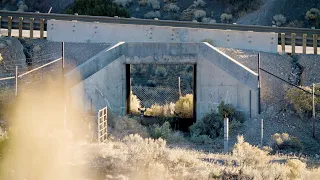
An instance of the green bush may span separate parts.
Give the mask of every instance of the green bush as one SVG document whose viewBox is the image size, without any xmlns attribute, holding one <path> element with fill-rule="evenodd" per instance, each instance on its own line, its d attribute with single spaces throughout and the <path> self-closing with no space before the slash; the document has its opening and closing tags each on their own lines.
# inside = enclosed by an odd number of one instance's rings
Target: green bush
<svg viewBox="0 0 320 180">
<path fill-rule="evenodd" d="M 207 135 L 196 135 L 194 134 L 190 137 L 190 141 L 194 143 L 201 144 L 205 144 L 212 143 L 212 139 Z"/>
<path fill-rule="evenodd" d="M 217 113 L 213 112 L 206 114 L 201 120 L 198 121 L 189 128 L 190 129 L 191 137 L 195 138 L 195 137 L 203 135 L 205 135 L 212 139 L 213 139 L 221 135 L 222 135 L 223 121 L 223 119 Z"/>
<path fill-rule="evenodd" d="M 223 128 L 224 120 L 223 122 L 224 117 L 228 117 L 229 119 L 229 132 L 232 132 L 231 133 L 235 130 L 241 125 L 244 120 L 242 113 L 241 113 L 235 109 L 232 105 L 221 102 L 218 107 L 218 113 L 214 112 L 209 113 L 205 115 L 202 119 L 198 121 L 189 128 L 190 129 L 191 137 L 191 141 L 196 142 L 198 142 L 211 141 L 207 138 L 213 139 L 218 137 L 223 134 Z"/>
<path fill-rule="evenodd" d="M 157 124 L 153 125 L 149 127 L 149 133 L 152 138 L 157 139 L 161 138 L 166 140 L 169 142 L 181 142 L 186 141 L 182 133 L 178 131 L 173 131 L 169 122 L 166 122 L 161 125 L 161 126 Z"/>
<path fill-rule="evenodd" d="M 157 139 L 159 138 L 168 139 L 172 132 L 172 130 L 169 122 L 165 122 L 162 126 L 160 126 L 157 124 L 154 125 L 149 128 L 150 136 L 153 138 Z"/>
<path fill-rule="evenodd" d="M 294 88 L 289 89 L 285 96 L 286 101 L 291 105 L 292 105 L 293 110 L 301 117 L 306 117 L 304 116 L 311 117 L 312 115 L 312 95 L 308 93 L 297 88 L 293 87 Z M 316 86 L 315 88 L 315 92 L 316 94 L 320 94 L 320 86 Z M 318 104 L 320 103 L 320 99 L 319 97 L 315 97 L 315 103 Z M 310 92 L 313 90 L 309 87 L 301 87 L 304 89 Z"/>
<path fill-rule="evenodd" d="M 283 133 L 281 134 L 277 133 L 273 135 L 272 136 L 272 146 L 273 150 L 277 150 L 292 151 L 301 151 L 303 147 L 301 142 L 297 137 L 289 135 L 288 133 Z"/>
<path fill-rule="evenodd" d="M 236 110 L 233 106 L 234 105 L 229 104 L 225 104 L 225 102 L 223 101 L 219 104 L 218 109 L 218 114 L 223 118 L 227 117 L 231 120 L 229 121 L 235 121 L 233 120 L 240 121 L 242 123 L 243 123 L 245 119 L 244 118 L 243 112 L 242 114 L 241 112 Z"/>
<path fill-rule="evenodd" d="M 320 10 L 315 8 L 313 8 L 308 11 L 307 12 L 305 16 L 305 19 L 310 21 L 311 23 L 312 24 L 316 26 L 318 28 L 320 28 Z"/>
<path fill-rule="evenodd" d="M 66 8 L 65 13 L 70 14 L 79 13 L 77 14 L 84 15 L 100 16 L 104 16 L 115 17 L 113 16 L 126 17 L 126 18 L 131 17 L 127 9 L 121 8 L 110 0 L 75 0 L 73 3 Z"/>
</svg>

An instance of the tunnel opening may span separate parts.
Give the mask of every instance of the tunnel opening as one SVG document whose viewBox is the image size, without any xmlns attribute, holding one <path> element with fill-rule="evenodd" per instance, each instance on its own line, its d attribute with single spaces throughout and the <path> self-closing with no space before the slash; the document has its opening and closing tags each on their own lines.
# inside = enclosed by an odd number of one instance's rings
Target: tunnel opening
<svg viewBox="0 0 320 180">
<path fill-rule="evenodd" d="M 190 126 L 195 122 L 196 114 L 195 107 L 196 109 L 196 70 L 196 64 L 126 64 L 127 94 L 127 114 L 131 116 L 138 116 L 143 125 L 162 124 L 167 121 L 168 121 L 174 130 L 188 131 Z"/>
</svg>

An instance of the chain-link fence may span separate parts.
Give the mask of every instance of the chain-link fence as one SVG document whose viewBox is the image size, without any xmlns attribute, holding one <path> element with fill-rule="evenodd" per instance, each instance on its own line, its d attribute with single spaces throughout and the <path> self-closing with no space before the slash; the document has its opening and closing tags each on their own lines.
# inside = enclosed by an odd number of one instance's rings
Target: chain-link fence
<svg viewBox="0 0 320 180">
<path fill-rule="evenodd" d="M 130 78 L 131 76 L 130 86 L 131 96 L 130 109 L 131 113 L 138 112 L 138 108 L 159 109 L 156 111 L 166 111 L 164 110 L 158 110 L 161 109 L 168 109 L 169 113 L 164 113 L 170 115 L 174 114 L 175 108 L 174 108 L 179 99 L 188 95 L 193 97 L 193 86 L 194 82 L 193 75 L 193 65 L 166 65 L 144 64 L 140 64 L 138 65 L 131 65 L 131 71 Z M 189 98 L 188 101 L 182 102 L 181 106 L 185 105 L 190 111 L 193 107 L 193 98 Z"/>
</svg>

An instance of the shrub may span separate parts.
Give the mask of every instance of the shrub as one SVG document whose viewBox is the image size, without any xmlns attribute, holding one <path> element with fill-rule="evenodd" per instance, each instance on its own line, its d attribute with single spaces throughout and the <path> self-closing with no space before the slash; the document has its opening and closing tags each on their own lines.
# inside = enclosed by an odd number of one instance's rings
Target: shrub
<svg viewBox="0 0 320 180">
<path fill-rule="evenodd" d="M 221 21 L 222 22 L 226 23 L 230 23 L 231 22 L 233 18 L 232 14 L 222 13 L 220 17 Z"/>
<path fill-rule="evenodd" d="M 171 143 L 175 142 L 175 143 L 179 142 L 183 142 L 186 141 L 182 133 L 178 131 L 173 132 L 169 122 L 166 122 L 161 125 L 161 126 L 157 124 L 154 125 L 149 127 L 149 132 L 151 137 L 156 139 L 161 138 L 166 140 Z"/>
<path fill-rule="evenodd" d="M 193 4 L 194 4 L 194 6 L 198 7 L 199 6 L 203 7 L 203 6 L 207 5 L 206 4 L 204 0 L 195 0 Z"/>
<path fill-rule="evenodd" d="M 156 70 L 155 71 L 155 75 L 159 77 L 166 77 L 168 74 L 167 69 L 163 66 L 157 66 Z"/>
<path fill-rule="evenodd" d="M 170 104 L 166 104 L 162 106 L 157 104 L 152 105 L 151 108 L 147 108 L 145 114 L 145 115 L 149 116 L 160 117 L 173 117 L 174 115 L 175 108 L 175 104 L 173 103 L 168 103 Z"/>
<path fill-rule="evenodd" d="M 244 141 L 244 137 L 242 136 L 238 136 L 237 139 L 238 140 L 236 144 L 235 144 L 233 148 L 232 155 L 238 162 L 241 166 L 250 166 L 257 167 L 266 165 L 270 160 L 270 157 L 266 154 L 268 154 L 268 152 L 261 150 L 258 147 L 250 145 L 250 144 Z"/>
<path fill-rule="evenodd" d="M 152 127 L 148 129 L 150 129 L 150 133 L 151 137 L 156 139 L 161 138 L 166 139 L 171 135 L 172 131 L 171 126 L 170 128 L 170 124 L 169 122 L 165 122 L 162 126 L 157 125 L 157 124 L 152 126 Z"/>
<path fill-rule="evenodd" d="M 175 110 L 177 113 L 181 113 L 179 117 L 182 118 L 192 118 L 193 116 L 193 94 L 187 94 L 186 96 L 180 97 L 178 101 L 176 102 L 175 106 Z"/>
<path fill-rule="evenodd" d="M 207 135 L 198 135 L 194 134 L 190 137 L 190 141 L 194 143 L 203 144 L 207 144 L 212 143 L 212 139 Z"/>
<path fill-rule="evenodd" d="M 242 113 L 236 110 L 233 106 L 234 105 L 229 104 L 225 104 L 223 100 L 218 106 L 218 113 L 221 117 L 222 118 L 228 117 L 230 121 L 238 121 L 242 123 L 243 121 L 244 123 L 244 117 Z"/>
<path fill-rule="evenodd" d="M 223 119 L 217 113 L 213 112 L 206 114 L 201 120 L 198 121 L 189 128 L 190 129 L 191 137 L 193 136 L 194 138 L 198 136 L 205 135 L 212 139 L 213 139 L 219 136 L 224 132 L 222 132 L 223 124 Z M 205 138 L 207 137 L 203 137 L 201 138 Z"/>
<path fill-rule="evenodd" d="M 308 20 L 315 20 L 319 17 L 317 16 L 320 16 L 320 10 L 315 8 L 313 8 L 308 11 L 307 12 L 305 16 L 305 19 Z"/>
<path fill-rule="evenodd" d="M 141 106 L 141 102 L 137 96 L 133 94 L 132 90 L 130 93 L 130 112 L 134 114 L 140 114 L 140 111 L 138 110 Z"/>
<path fill-rule="evenodd" d="M 285 100 L 290 104 L 295 112 L 301 117 L 306 117 L 304 116 L 311 117 L 312 115 L 312 95 L 308 93 L 297 88 L 293 87 L 294 88 L 289 89 L 286 94 L 285 96 Z M 316 94 L 320 94 L 320 86 L 315 86 L 315 92 Z M 309 87 L 300 87 L 307 91 L 312 92 L 312 89 Z M 319 97 L 315 97 L 315 102 L 316 104 L 320 103 L 320 99 Z"/>
<path fill-rule="evenodd" d="M 110 132 L 114 137 L 119 138 L 119 139 L 131 134 L 138 134 L 144 138 L 149 137 L 149 133 L 146 127 L 142 126 L 137 120 L 126 117 L 119 117 L 112 119 L 108 120 L 108 126 L 112 128 L 110 131 Z"/>
<path fill-rule="evenodd" d="M 301 142 L 297 137 L 291 136 L 287 133 L 281 133 L 283 134 L 275 133 L 277 134 L 272 135 L 272 146 L 273 150 L 277 150 L 292 151 L 301 151 L 303 147 Z"/>
<path fill-rule="evenodd" d="M 169 3 L 171 4 L 166 4 L 163 9 L 165 10 L 163 11 L 172 12 L 178 12 L 180 10 L 180 6 L 179 8 L 176 4 Z"/>
<path fill-rule="evenodd" d="M 287 175 L 289 178 L 290 179 L 304 179 L 303 176 L 304 178 L 303 174 L 306 170 L 306 164 L 297 159 L 289 159 L 286 163 L 286 167 L 289 171 Z"/>
<path fill-rule="evenodd" d="M 138 0 L 138 4 L 141 6 L 144 6 L 148 4 L 148 0 Z"/>
<path fill-rule="evenodd" d="M 276 14 L 278 15 L 273 16 L 273 20 L 272 23 L 277 26 L 279 26 L 277 27 L 281 26 L 285 24 L 287 20 L 285 16 L 281 14 Z"/>
<path fill-rule="evenodd" d="M 17 3 L 18 9 L 17 11 L 23 12 L 27 10 L 28 10 L 28 6 L 26 5 L 24 1 L 20 0 L 22 1 L 20 1 Z"/>
<path fill-rule="evenodd" d="M 115 4 L 110 0 L 75 0 L 73 3 L 66 8 L 65 13 L 70 14 L 78 13 L 82 15 L 102 16 L 108 16 L 112 17 L 116 16 L 123 17 L 130 17 L 130 13 L 125 9 L 121 8 L 116 4 Z"/>
<path fill-rule="evenodd" d="M 200 19 L 201 19 L 206 16 L 206 12 L 203 10 L 195 10 L 194 12 L 194 16 L 197 20 Z"/>
<path fill-rule="evenodd" d="M 305 17 L 306 19 L 307 20 L 308 20 L 318 28 L 320 27 L 320 10 L 315 8 L 310 9 L 308 12 L 307 12 Z"/>
<path fill-rule="evenodd" d="M 41 51 L 41 47 L 38 45 L 37 45 L 33 47 L 33 51 L 36 52 L 37 52 Z"/>
<path fill-rule="evenodd" d="M 226 3 L 228 8 L 228 12 L 237 15 L 235 16 L 243 15 L 249 12 L 251 12 L 255 10 L 259 9 L 259 7 L 263 4 L 263 0 L 219 0 L 224 2 L 222 3 Z"/>
<path fill-rule="evenodd" d="M 304 22 L 302 21 L 295 20 L 293 21 L 288 23 L 286 26 L 290 27 L 299 28 L 303 28 L 304 26 Z"/>
<path fill-rule="evenodd" d="M 204 17 L 203 19 L 202 17 L 202 22 L 205 23 L 216 23 L 216 20 L 209 18 Z"/>
<path fill-rule="evenodd" d="M 152 7 L 152 8 L 156 10 L 160 9 L 160 4 L 159 0 L 148 0 L 148 5 Z"/>
<path fill-rule="evenodd" d="M 159 18 L 161 16 L 160 11 L 151 11 L 149 12 L 145 14 L 144 13 L 144 17 L 148 19 Z"/>
<path fill-rule="evenodd" d="M 194 138 L 198 138 L 198 136 L 205 135 L 212 139 L 221 136 L 219 135 L 223 135 L 223 124 L 224 124 L 223 120 L 225 116 L 229 117 L 230 121 L 229 122 L 229 132 L 231 133 L 239 127 L 243 121 L 242 120 L 241 122 L 242 116 L 239 115 L 241 118 L 237 118 L 236 114 L 241 114 L 232 107 L 232 105 L 226 104 L 223 103 L 225 102 L 221 102 L 218 107 L 218 113 L 214 112 L 209 113 L 205 115 L 202 119 L 198 121 L 190 127 L 191 136 L 194 136 Z M 205 138 L 207 137 L 203 137 L 201 138 Z"/>
<path fill-rule="evenodd" d="M 129 5 L 132 1 L 133 0 L 113 0 L 114 3 L 120 6 L 125 7 Z"/>
</svg>

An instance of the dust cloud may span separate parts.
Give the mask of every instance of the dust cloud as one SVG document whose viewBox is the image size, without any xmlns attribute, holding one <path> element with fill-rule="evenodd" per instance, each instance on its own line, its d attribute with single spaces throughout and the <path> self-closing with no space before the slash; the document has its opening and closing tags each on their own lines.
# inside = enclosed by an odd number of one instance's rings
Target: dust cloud
<svg viewBox="0 0 320 180">
<path fill-rule="evenodd" d="M 71 114 L 70 110 L 66 115 L 64 110 L 65 104 L 69 107 L 65 97 L 65 93 L 61 81 L 51 81 L 37 86 L 36 90 L 30 90 L 27 92 L 20 92 L 17 98 L 13 109 L 10 110 L 12 115 L 8 123 L 10 124 L 9 137 L 9 142 L 0 165 L 0 180 L 65 180 L 82 179 L 87 175 L 87 170 L 81 166 L 75 165 L 75 161 L 80 162 L 85 161 L 84 153 L 78 147 L 75 152 L 75 144 L 80 141 L 79 137 L 76 142 L 69 128 L 65 129 L 65 119 L 72 117 L 75 119 L 80 119 L 77 113 Z M 88 134 L 87 129 L 77 123 L 73 123 L 72 129 L 76 129 L 84 134 Z"/>
</svg>

